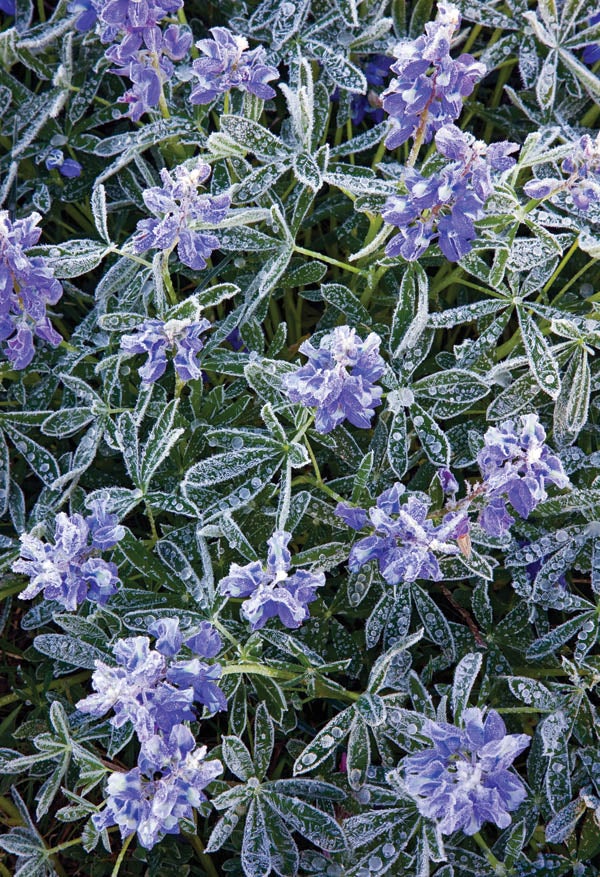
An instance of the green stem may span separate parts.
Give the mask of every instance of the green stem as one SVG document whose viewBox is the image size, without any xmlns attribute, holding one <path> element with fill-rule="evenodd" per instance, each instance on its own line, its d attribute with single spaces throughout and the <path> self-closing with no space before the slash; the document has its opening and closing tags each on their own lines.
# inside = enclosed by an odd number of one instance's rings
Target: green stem
<svg viewBox="0 0 600 877">
<path fill-rule="evenodd" d="M 577 251 L 579 244 L 579 239 L 577 236 L 575 240 L 568 251 L 559 263 L 559 264 L 543 288 L 540 294 L 537 298 L 536 301 L 542 300 L 552 286 L 554 282 L 570 259 L 573 254 Z"/>
<path fill-rule="evenodd" d="M 340 261 L 324 254 L 295 245 L 293 250 L 296 252 L 308 256 L 335 266 L 346 271 L 365 276 L 367 272 L 347 263 L 340 262 Z"/>
<path fill-rule="evenodd" d="M 201 864 L 209 877 L 220 877 L 211 858 L 204 850 L 204 846 L 198 836 L 193 834 L 184 832 L 184 835 L 192 846 Z"/>
<path fill-rule="evenodd" d="M 299 678 L 304 668 L 299 668 L 298 673 L 255 663 L 243 663 L 223 667 L 221 675 L 243 674 L 263 676 L 290 682 Z M 349 691 L 340 687 L 329 688 L 326 683 L 321 683 L 318 679 L 315 686 L 316 696 L 325 698 L 329 697 L 345 699 L 353 702 L 359 699 L 360 693 Z"/>
<path fill-rule="evenodd" d="M 593 258 L 582 267 L 564 286 L 550 304 L 555 305 L 558 300 L 559 301 L 568 290 L 598 259 Z M 588 299 L 590 301 L 596 301 L 598 294 L 596 294 Z"/>
<path fill-rule="evenodd" d="M 488 862 L 493 868 L 498 877 L 503 877 L 507 873 L 504 865 L 493 853 L 479 832 L 473 834 L 473 838 L 477 844 L 484 853 Z"/>
<path fill-rule="evenodd" d="M 317 461 L 312 448 L 309 442 L 307 437 L 305 435 L 304 439 L 304 443 L 310 457 L 318 484 L 321 485 L 323 484 L 323 480 L 321 474 Z"/>
<path fill-rule="evenodd" d="M 314 415 L 311 415 L 305 424 L 297 432 L 292 439 L 292 443 L 296 443 L 303 437 L 314 421 Z"/>
<path fill-rule="evenodd" d="M 130 834 L 125 840 L 114 867 L 110 877 L 118 877 L 119 871 L 130 843 L 134 836 L 133 834 Z"/>
<path fill-rule="evenodd" d="M 74 846 L 81 844 L 83 839 L 79 837 L 63 843 L 51 848 L 47 850 L 47 855 L 52 855 Z"/>
</svg>

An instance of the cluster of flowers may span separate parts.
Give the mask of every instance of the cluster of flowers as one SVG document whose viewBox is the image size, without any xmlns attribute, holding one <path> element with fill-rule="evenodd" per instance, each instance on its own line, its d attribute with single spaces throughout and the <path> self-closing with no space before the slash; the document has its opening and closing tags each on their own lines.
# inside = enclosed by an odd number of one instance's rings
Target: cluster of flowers
<svg viewBox="0 0 600 877">
<path fill-rule="evenodd" d="M 369 511 L 341 503 L 336 507 L 336 513 L 348 526 L 358 531 L 369 525 L 374 528 L 375 533 L 360 540 L 352 547 L 349 560 L 350 571 L 355 572 L 371 560 L 377 560 L 381 573 L 388 583 L 395 584 L 405 581 L 414 581 L 419 578 L 437 581 L 443 577 L 435 554 L 454 555 L 461 553 L 457 541 L 468 534 L 469 522 L 466 511 L 450 511 L 437 527 L 427 516 L 431 502 L 425 494 L 411 494 L 402 502 L 405 487 L 397 481 L 392 487 L 382 493 Z"/>
<path fill-rule="evenodd" d="M 22 219 L 11 220 L 8 211 L 2 210 L 0 214 L 0 341 L 6 342 L 3 346 L 4 353 L 16 369 L 23 369 L 30 363 L 34 355 L 33 334 L 55 347 L 62 341 L 61 335 L 53 328 L 46 314 L 46 306 L 56 304 L 62 296 L 63 289 L 60 283 L 54 276 L 52 270 L 42 257 L 29 257 L 26 253 L 27 249 L 34 246 L 39 240 L 42 231 L 37 226 L 41 219 L 40 213 L 33 213 Z"/>
<path fill-rule="evenodd" d="M 104 605 L 120 583 L 116 565 L 101 558 L 98 553 L 113 547 L 124 537 L 125 529 L 118 524 L 116 516 L 107 513 L 105 500 L 99 499 L 91 503 L 91 514 L 86 518 L 79 514 L 69 516 L 62 512 L 58 513 L 55 522 L 54 544 L 45 542 L 33 534 L 22 533 L 20 556 L 12 565 L 12 570 L 30 577 L 30 584 L 19 595 L 21 599 L 31 599 L 41 592 L 47 600 L 54 600 L 70 611 L 74 611 L 85 599 Z"/>
<path fill-rule="evenodd" d="M 408 167 L 403 178 L 407 194 L 388 198 L 382 211 L 385 221 L 398 227 L 398 234 L 391 239 L 386 248 L 386 255 L 394 257 L 399 255 L 410 262 L 420 258 L 435 238 L 448 261 L 456 262 L 469 252 L 476 235 L 474 221 L 484 216 L 484 204 L 493 191 L 491 171 L 505 172 L 516 163 L 510 154 L 519 148 L 510 142 L 500 142 L 487 145 L 449 123 L 441 128 L 434 137 L 438 152 L 452 163 L 426 177 L 413 168 Z"/>
<path fill-rule="evenodd" d="M 230 207 L 231 199 L 227 193 L 216 195 L 200 194 L 197 189 L 210 177 L 211 169 L 209 165 L 201 161 L 179 165 L 171 173 L 166 169 L 161 169 L 162 186 L 155 186 L 145 190 L 143 196 L 146 207 L 158 218 L 139 221 L 132 243 L 133 252 L 142 253 L 152 248 L 169 253 L 175 248 L 182 263 L 195 270 L 204 269 L 213 250 L 219 246 L 218 238 L 208 231 L 223 221 Z"/>
<path fill-rule="evenodd" d="M 395 49 L 396 60 L 390 69 L 397 75 L 382 95 L 383 108 L 394 119 L 394 126 L 386 141 L 388 148 L 393 149 L 404 143 L 411 137 L 418 143 L 430 141 L 434 133 L 447 124 L 454 121 L 461 113 L 464 99 L 471 94 L 476 84 L 486 73 L 486 67 L 467 53 L 454 60 L 450 55 L 451 40 L 460 27 L 461 17 L 458 9 L 451 4 L 439 2 L 436 20 L 425 25 L 425 34 L 415 40 L 401 42 Z"/>
<path fill-rule="evenodd" d="M 212 39 L 201 39 L 195 45 L 206 57 L 196 59 L 193 64 L 193 71 L 198 79 L 191 92 L 190 99 L 193 104 L 208 104 L 234 88 L 250 93 L 264 100 L 274 97 L 275 92 L 268 82 L 279 77 L 278 69 L 267 64 L 266 52 L 262 46 L 249 51 L 249 45 L 246 39 L 223 27 L 211 28 Z"/>
<path fill-rule="evenodd" d="M 211 324 L 206 318 L 198 320 L 175 320 L 164 321 L 157 319 L 147 319 L 135 329 L 135 334 L 122 336 L 120 348 L 126 355 L 147 354 L 147 361 L 138 371 L 144 383 L 153 383 L 164 374 L 167 364 L 167 351 L 175 350 L 174 365 L 177 376 L 183 381 L 194 380 L 201 377 L 201 371 L 197 356 L 203 347 L 203 341 L 199 336 L 210 328 Z"/>
<path fill-rule="evenodd" d="M 571 154 L 564 159 L 561 166 L 562 171 L 570 176 L 566 180 L 558 177 L 547 177 L 534 179 L 525 184 L 524 191 L 530 198 L 545 199 L 564 190 L 568 191 L 576 207 L 583 211 L 588 211 L 591 205 L 600 202 L 600 134 L 594 139 L 588 135 L 582 136 Z"/>
<path fill-rule="evenodd" d="M 448 723 L 426 720 L 422 734 L 432 742 L 432 747 L 407 756 L 403 761 L 405 789 L 415 800 L 421 815 L 436 821 L 443 835 L 461 830 L 468 835 L 475 835 L 485 822 L 492 822 L 500 828 L 506 828 L 511 822 L 510 813 L 517 809 L 527 797 L 527 791 L 521 780 L 508 769 L 516 758 L 531 742 L 526 734 L 507 734 L 504 722 L 494 709 L 486 714 L 479 708 L 467 708 L 462 715 L 462 729 Z"/>
<path fill-rule="evenodd" d="M 95 692 L 76 704 L 81 712 L 100 717 L 112 709 L 114 713 L 109 722 L 117 728 L 131 722 L 141 744 L 137 766 L 126 772 L 114 772 L 109 776 L 106 789 L 108 794 L 105 808 L 92 817 L 98 831 L 117 824 L 123 839 L 136 831 L 141 845 L 149 849 L 166 834 L 179 834 L 179 820 L 193 818 L 193 810 L 206 800 L 203 790 L 223 769 L 218 760 L 205 761 L 206 746 L 198 747 L 190 730 L 183 722 L 196 719 L 194 703 L 204 704 L 210 714 L 227 708 L 226 697 L 216 683 L 222 673 L 219 663 L 209 664 L 199 658 L 214 658 L 222 648 L 221 638 L 208 622 L 204 622 L 194 633 L 182 634 L 177 618 L 164 618 L 153 623 L 149 630 L 156 638 L 155 648 L 151 649 L 149 636 L 139 636 L 119 640 L 113 647 L 117 667 L 98 661 L 91 679 Z M 180 656 L 184 644 L 193 657 Z"/>
<path fill-rule="evenodd" d="M 452 497 L 440 524 L 436 525 L 428 516 L 430 501 L 427 495 L 412 493 L 403 501 L 405 487 L 398 482 L 378 497 L 375 506 L 367 510 L 341 503 L 336 508 L 336 514 L 351 528 L 359 531 L 368 526 L 375 530 L 372 534 L 361 539 L 352 547 L 349 560 L 350 570 L 356 571 L 369 561 L 376 560 L 387 583 L 394 584 L 419 578 L 437 581 L 443 577 L 436 555 L 450 556 L 469 551 L 468 540 L 470 526 L 468 511 L 474 501 L 485 503 L 479 515 L 479 523 L 491 536 L 502 536 L 514 521 L 506 507 L 507 501 L 520 517 L 526 519 L 537 504 L 547 498 L 546 485 L 553 484 L 559 488 L 566 488 L 570 483 L 558 458 L 545 443 L 545 432 L 536 414 L 522 415 L 520 429 L 511 421 L 489 428 L 484 437 L 484 446 L 477 457 L 483 478 L 481 484 L 475 486 L 463 501 L 456 503 L 453 498 L 458 490 L 458 483 L 449 470 L 440 470 L 440 479 L 444 492 Z"/>
<path fill-rule="evenodd" d="M 129 117 L 137 122 L 144 113 L 160 104 L 164 86 L 172 78 L 174 71 L 174 62 L 183 59 L 188 53 L 192 43 L 192 35 L 178 24 L 171 24 L 163 31 L 160 26 L 164 19 L 182 7 L 183 0 L 100 0 L 77 0 L 69 5 L 69 11 L 78 15 L 76 26 L 79 30 L 87 30 L 98 25 L 100 39 L 105 43 L 113 43 L 106 51 L 105 56 L 115 65 L 112 72 L 131 80 L 132 86 L 120 99 L 129 105 Z"/>
<path fill-rule="evenodd" d="M 316 407 L 315 429 L 324 435 L 347 419 L 356 427 L 369 428 L 375 407 L 381 403 L 382 389 L 374 384 L 384 373 L 385 363 L 379 353 L 380 337 L 371 332 L 363 342 L 354 329 L 347 326 L 339 326 L 321 338 L 319 348 L 315 348 L 308 340 L 302 343 L 298 350 L 309 358 L 307 364 L 285 378 L 284 385 L 291 401 Z"/>
<path fill-rule="evenodd" d="M 512 419 L 503 423 L 498 428 L 490 426 L 484 437 L 484 446 L 478 455 L 478 462 L 483 478 L 483 486 L 487 502 L 479 517 L 479 523 L 490 535 L 499 536 L 508 530 L 514 519 L 506 510 L 507 501 L 521 518 L 526 519 L 539 503 L 547 499 L 546 484 L 553 484 L 559 488 L 569 487 L 570 483 L 560 460 L 545 443 L 546 433 L 536 414 L 521 415 L 520 429 Z"/>
<path fill-rule="evenodd" d="M 253 630 L 261 629 L 271 617 L 278 617 L 287 628 L 298 628 L 309 616 L 307 605 L 316 598 L 316 589 L 326 584 L 324 573 L 298 569 L 290 575 L 291 557 L 288 545 L 292 537 L 288 531 L 276 530 L 268 541 L 268 551 L 266 569 L 258 560 L 242 566 L 232 563 L 228 576 L 221 580 L 219 587 L 220 593 L 237 598 L 246 598 L 241 609 L 242 614 L 250 623 Z"/>
</svg>

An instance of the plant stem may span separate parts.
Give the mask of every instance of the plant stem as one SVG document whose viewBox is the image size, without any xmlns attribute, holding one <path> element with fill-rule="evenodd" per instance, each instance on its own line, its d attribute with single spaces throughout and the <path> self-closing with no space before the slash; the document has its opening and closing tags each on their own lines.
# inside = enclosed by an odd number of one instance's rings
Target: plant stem
<svg viewBox="0 0 600 877">
<path fill-rule="evenodd" d="M 125 840 L 116 862 L 113 870 L 110 877 L 118 877 L 119 871 L 129 845 L 134 835 L 130 834 Z"/>
<path fill-rule="evenodd" d="M 303 248 L 297 245 L 294 245 L 294 251 L 298 253 L 302 254 L 338 267 L 343 270 L 361 275 L 366 276 L 367 272 L 347 263 L 340 262 L 340 261 L 322 253 Z"/>
<path fill-rule="evenodd" d="M 199 860 L 209 877 L 220 877 L 211 858 L 204 850 L 204 846 L 198 836 L 194 834 L 184 832 L 184 835 L 192 846 Z"/>
<path fill-rule="evenodd" d="M 504 877 L 507 873 L 505 866 L 493 853 L 479 832 L 473 834 L 473 838 L 477 844 L 484 853 L 488 862 L 493 868 L 498 877 Z"/>
</svg>

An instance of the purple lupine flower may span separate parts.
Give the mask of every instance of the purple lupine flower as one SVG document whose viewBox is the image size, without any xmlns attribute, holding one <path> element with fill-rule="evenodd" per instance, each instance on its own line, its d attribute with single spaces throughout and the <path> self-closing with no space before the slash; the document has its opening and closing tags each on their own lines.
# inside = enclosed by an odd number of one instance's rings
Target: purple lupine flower
<svg viewBox="0 0 600 877">
<path fill-rule="evenodd" d="M 218 237 L 208 231 L 223 221 L 232 202 L 228 194 L 215 195 L 199 194 L 198 187 L 210 176 L 210 166 L 200 161 L 191 168 L 185 165 L 178 166 L 171 173 L 165 169 L 161 170 L 162 187 L 151 187 L 142 194 L 147 208 L 158 218 L 139 221 L 133 241 L 134 252 L 141 253 L 151 248 L 171 252 L 176 246 L 180 261 L 192 269 L 200 270 L 206 267 L 206 261 L 219 245 Z"/>
<path fill-rule="evenodd" d="M 76 29 L 80 32 L 85 32 L 95 27 L 98 18 L 96 6 L 99 0 L 70 0 L 67 6 L 67 12 L 78 16 L 75 22 Z"/>
<path fill-rule="evenodd" d="M 16 369 L 23 369 L 30 363 L 34 355 L 33 339 L 35 335 L 55 347 L 61 343 L 62 337 L 52 326 L 46 314 L 46 306 L 56 304 L 62 295 L 63 289 L 43 257 L 27 257 L 26 250 L 38 243 L 42 230 L 36 227 L 42 216 L 36 212 L 23 219 L 11 221 L 8 211 L 0 211 L 0 341 L 5 341 L 4 353 Z"/>
<path fill-rule="evenodd" d="M 105 43 L 113 42 L 121 33 L 127 36 L 135 35 L 148 42 L 152 39 L 152 32 L 165 17 L 181 8 L 184 0 L 134 0 L 91 0 L 97 12 L 99 22 L 100 38 Z"/>
<path fill-rule="evenodd" d="M 270 618 L 278 616 L 287 628 L 298 628 L 310 615 L 307 605 L 316 599 L 316 589 L 326 584 L 323 572 L 315 573 L 299 569 L 290 575 L 291 557 L 288 546 L 292 536 L 287 532 L 277 529 L 268 541 L 268 552 L 266 568 L 258 561 L 242 566 L 232 563 L 228 576 L 221 580 L 219 587 L 220 592 L 229 596 L 247 598 L 242 605 L 241 613 L 250 623 L 253 630 L 261 629 Z"/>
<path fill-rule="evenodd" d="M 81 165 L 73 158 L 65 158 L 63 151 L 60 149 L 53 149 L 48 155 L 45 163 L 48 170 L 55 168 L 65 177 L 69 179 L 81 176 Z"/>
<path fill-rule="evenodd" d="M 390 69 L 397 75 L 382 95 L 383 108 L 394 119 L 394 127 L 386 141 L 387 148 L 394 149 L 413 137 L 428 143 L 436 131 L 457 119 L 462 110 L 464 99 L 471 94 L 476 84 L 486 73 L 486 67 L 468 54 L 462 54 L 456 60 L 450 57 L 450 47 L 453 36 L 460 26 L 461 17 L 457 8 L 447 3 L 439 2 L 437 19 L 427 24 L 424 35 L 415 40 L 402 42 L 394 49 L 397 59 Z"/>
<path fill-rule="evenodd" d="M 598 41 L 585 47 L 582 57 L 585 63 L 589 65 L 593 65 L 600 60 L 600 41 Z M 591 27 L 600 24 L 600 11 L 595 13 L 588 18 L 588 26 Z"/>
<path fill-rule="evenodd" d="M 493 190 L 491 171 L 505 172 L 516 162 L 509 154 L 518 148 L 516 144 L 504 142 L 488 146 L 452 125 L 447 125 L 437 132 L 435 140 L 438 151 L 452 162 L 427 178 L 413 168 L 407 168 L 404 177 L 407 194 L 389 197 L 381 211 L 385 221 L 398 227 L 398 234 L 391 239 L 386 248 L 386 256 L 401 256 L 408 261 L 415 261 L 425 252 L 432 241 L 436 239 L 442 252 L 449 261 L 457 261 L 469 252 L 476 236 L 475 221 L 483 216 L 485 203 Z"/>
<path fill-rule="evenodd" d="M 100 660 L 95 661 L 96 668 L 92 676 L 92 685 L 95 692 L 76 704 L 79 711 L 100 717 L 112 709 L 114 714 L 109 721 L 114 727 L 120 727 L 131 721 L 139 740 L 147 740 L 159 730 L 168 731 L 173 725 L 196 718 L 193 708 L 194 693 L 192 689 L 181 690 L 164 682 L 167 668 L 167 660 L 159 652 L 151 649 L 148 637 L 139 636 L 118 641 L 113 648 L 118 666 L 111 666 Z"/>
<path fill-rule="evenodd" d="M 118 523 L 118 519 L 117 515 L 107 512 L 108 496 L 102 496 L 95 499 L 89 503 L 89 507 L 91 514 L 87 517 L 86 522 L 89 527 L 93 547 L 97 548 L 101 550 L 106 550 L 111 548 L 124 537 L 125 533 L 124 527 Z"/>
<path fill-rule="evenodd" d="M 526 519 L 534 508 L 547 497 L 546 484 L 553 484 L 561 489 L 569 486 L 570 482 L 559 459 L 545 443 L 546 433 L 536 413 L 520 416 L 520 427 L 511 419 L 497 427 L 490 427 L 484 437 L 484 446 L 476 457 L 482 474 L 485 496 L 490 501 L 480 516 L 480 524 L 490 535 L 502 535 L 514 520 L 506 510 L 507 500 L 519 516 Z"/>
<path fill-rule="evenodd" d="M 504 722 L 496 710 L 490 710 L 485 716 L 483 709 L 469 708 L 462 713 L 462 728 L 443 722 L 426 720 L 422 733 L 431 740 L 432 747 L 408 756 L 403 760 L 404 780 L 407 791 L 415 798 L 420 813 L 427 818 L 435 820 L 443 834 L 451 834 L 459 830 L 470 836 L 479 831 L 485 822 L 491 822 L 500 828 L 506 828 L 511 822 L 510 813 L 517 809 L 528 796 L 521 779 L 509 770 L 514 760 L 531 742 L 526 734 L 507 734 Z"/>
<path fill-rule="evenodd" d="M 535 178 L 523 185 L 524 191 L 530 198 L 543 199 L 550 197 L 562 191 L 568 191 L 576 207 L 583 211 L 588 211 L 591 205 L 600 202 L 600 134 L 594 139 L 588 135 L 581 137 L 577 144 L 573 144 L 573 152 L 562 161 L 561 168 L 564 173 L 569 174 L 567 179 L 556 177 Z"/>
<path fill-rule="evenodd" d="M 367 115 L 376 123 L 382 122 L 385 116 L 379 90 L 384 84 L 390 73 L 390 67 L 394 59 L 389 56 L 381 54 L 374 54 L 363 68 L 369 89 L 366 95 L 356 94 L 352 96 L 350 107 L 353 125 L 360 125 Z"/>
<path fill-rule="evenodd" d="M 161 654 L 167 657 L 172 657 L 178 654 L 183 644 L 183 635 L 179 629 L 179 618 L 167 618 L 159 619 L 151 624 L 148 629 L 156 638 L 155 648 Z"/>
<path fill-rule="evenodd" d="M 122 336 L 121 349 L 126 355 L 147 354 L 148 358 L 144 366 L 138 370 L 144 383 L 153 383 L 163 375 L 166 369 L 168 350 L 175 350 L 174 363 L 176 374 L 183 381 L 194 380 L 201 377 L 201 371 L 198 361 L 198 355 L 204 345 L 200 335 L 208 330 L 211 325 L 206 318 L 195 321 L 189 320 L 170 320 L 166 322 L 156 319 L 147 319 L 137 328 L 135 334 Z"/>
<path fill-rule="evenodd" d="M 347 419 L 356 427 L 370 428 L 375 407 L 381 403 L 382 389 L 374 384 L 382 376 L 386 365 L 378 352 L 381 340 L 377 334 L 371 332 L 363 342 L 354 329 L 347 326 L 339 326 L 321 338 L 319 349 L 315 348 L 310 341 L 304 341 L 298 350 L 308 357 L 308 363 L 284 378 L 284 386 L 291 400 L 316 408 L 315 429 L 321 433 L 326 434 Z"/>
<path fill-rule="evenodd" d="M 187 55 L 192 43 L 192 33 L 178 25 L 171 23 L 163 33 L 160 27 L 162 20 L 183 6 L 183 0 L 161 0 L 157 3 L 150 0 L 108 0 L 92 0 L 92 8 L 79 19 L 76 27 L 86 30 L 92 19 L 93 11 L 97 13 L 101 41 L 111 43 L 120 38 L 120 42 L 112 44 L 104 54 L 115 65 L 110 72 L 131 79 L 131 86 L 119 100 L 129 105 L 128 116 L 138 122 L 142 115 L 160 105 L 164 85 L 172 78 L 174 71 L 174 62 L 182 59 Z"/>
<path fill-rule="evenodd" d="M 226 698 L 216 683 L 221 674 L 220 664 L 209 665 L 194 659 L 190 661 L 176 661 L 183 638 L 179 632 L 177 619 L 164 618 L 153 623 L 150 630 L 157 637 L 156 648 L 152 649 L 147 635 L 118 640 L 112 648 L 118 665 L 113 667 L 97 659 L 92 684 L 95 692 L 77 703 L 78 710 L 100 717 L 112 709 L 114 714 L 108 721 L 117 728 L 131 721 L 139 740 L 145 741 L 159 732 L 168 733 L 174 725 L 197 718 L 193 702 L 204 704 L 212 712 L 226 709 Z"/>
<path fill-rule="evenodd" d="M 427 516 L 431 501 L 424 495 L 412 494 L 404 501 L 404 486 L 397 482 L 392 487 L 381 494 L 373 507 L 367 511 L 339 503 L 334 512 L 349 526 L 358 531 L 369 525 L 374 528 L 374 533 L 359 540 L 351 549 L 348 567 L 354 573 L 369 561 L 376 560 L 383 576 L 388 583 L 395 584 L 423 579 L 439 581 L 442 575 L 436 554 L 456 555 L 462 552 L 457 541 L 468 534 L 469 523 L 466 511 L 452 511 L 446 514 L 437 526 Z"/>
<path fill-rule="evenodd" d="M 206 747 L 195 747 L 195 740 L 189 729 L 178 723 L 171 730 L 168 737 L 154 735 L 143 744 L 139 759 L 139 766 L 125 773 L 115 772 L 108 777 L 106 789 L 108 795 L 105 808 L 91 818 L 99 831 L 117 824 L 123 839 L 136 832 L 139 842 L 145 849 L 151 849 L 165 834 L 179 834 L 179 820 L 193 820 L 193 811 L 206 801 L 205 787 L 222 773 L 222 764 L 217 760 L 205 761 Z"/>
<path fill-rule="evenodd" d="M 192 90 L 190 98 L 192 104 L 207 104 L 234 88 L 246 91 L 264 100 L 274 97 L 276 92 L 267 83 L 271 80 L 278 78 L 279 74 L 276 68 L 267 64 L 266 51 L 262 46 L 250 51 L 247 40 L 223 27 L 211 28 L 212 39 L 199 40 L 196 45 L 206 57 L 195 60 L 193 64 L 193 71 L 199 80 Z"/>
<path fill-rule="evenodd" d="M 33 534 L 23 533 L 21 537 L 21 555 L 12 565 L 13 571 L 22 573 L 30 578 L 30 584 L 18 595 L 22 599 L 30 599 L 43 592 L 45 599 L 58 601 L 66 610 L 73 611 L 86 599 L 103 605 L 115 593 L 120 582 L 116 565 L 97 556 L 97 550 L 112 547 L 124 536 L 124 529 L 116 525 L 113 516 L 108 516 L 110 523 L 105 525 L 110 531 L 110 539 L 107 530 L 103 530 L 99 543 L 97 534 L 98 510 L 98 506 L 87 520 L 77 513 L 70 517 L 62 512 L 57 515 L 55 525 L 54 544 L 45 542 Z"/>
<path fill-rule="evenodd" d="M 227 709 L 227 700 L 223 692 L 216 683 L 221 677 L 222 669 L 219 664 L 208 665 L 197 658 L 175 662 L 171 664 L 167 672 L 167 680 L 182 688 L 192 687 L 194 694 L 194 700 L 207 708 L 210 713 L 215 713 Z"/>
<path fill-rule="evenodd" d="M 214 657 L 223 649 L 223 644 L 220 636 L 213 626 L 208 621 L 204 621 L 200 625 L 192 634 L 185 639 L 185 644 L 193 653 L 202 657 Z"/>
<path fill-rule="evenodd" d="M 0 11 L 1 11 L 8 15 L 14 16 L 16 11 L 16 0 L 0 0 Z"/>
<path fill-rule="evenodd" d="M 447 494 L 453 496 L 458 492 L 459 488 L 458 482 L 452 472 L 447 468 L 443 468 L 437 471 L 438 478 L 444 494 Z"/>
</svg>

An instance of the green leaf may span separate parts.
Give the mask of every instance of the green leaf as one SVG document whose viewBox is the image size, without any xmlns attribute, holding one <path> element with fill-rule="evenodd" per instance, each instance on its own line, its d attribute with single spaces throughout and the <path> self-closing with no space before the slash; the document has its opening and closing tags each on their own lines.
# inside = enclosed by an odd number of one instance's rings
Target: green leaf
<svg viewBox="0 0 600 877">
<path fill-rule="evenodd" d="M 324 300 L 338 309 L 347 319 L 351 323 L 357 325 L 363 324 L 370 325 L 371 321 L 369 314 L 352 291 L 342 284 L 332 283 L 321 285 L 321 293 Z"/>
<path fill-rule="evenodd" d="M 468 704 L 470 695 L 477 676 L 482 666 L 483 657 L 481 653 L 468 653 L 459 662 L 456 667 L 452 689 L 451 701 L 455 724 L 459 719 Z"/>
<path fill-rule="evenodd" d="M 370 765 L 371 757 L 370 743 L 368 727 L 361 716 L 357 713 L 352 724 L 347 745 L 347 771 L 348 783 L 352 789 L 357 790 L 366 782 L 368 769 Z"/>
<path fill-rule="evenodd" d="M 269 801 L 265 798 L 263 810 L 267 833 L 270 839 L 272 867 L 280 877 L 286 877 L 297 874 L 299 863 L 299 852 L 291 834 L 278 812 L 271 806 Z"/>
<path fill-rule="evenodd" d="M 70 407 L 72 408 L 62 409 L 57 411 L 47 417 L 40 426 L 41 432 L 48 436 L 54 437 L 59 436 L 65 438 L 77 432 L 88 424 L 94 418 L 95 414 L 90 407 Z"/>
<path fill-rule="evenodd" d="M 315 737 L 296 760 L 293 770 L 294 776 L 314 770 L 334 752 L 349 732 L 356 709 L 352 706 L 337 714 Z"/>
<path fill-rule="evenodd" d="M 343 852 L 346 848 L 346 841 L 343 831 L 333 817 L 302 801 L 298 798 L 280 794 L 271 789 L 264 793 L 268 801 L 291 828 L 305 837 L 319 848 L 328 852 Z"/>
<path fill-rule="evenodd" d="M 554 399 L 558 398 L 561 387 L 560 377 L 557 363 L 545 339 L 537 325 L 523 307 L 517 307 L 517 312 L 522 335 L 523 343 L 531 371 L 540 388 Z"/>
<path fill-rule="evenodd" d="M 60 662 L 70 664 L 76 667 L 88 669 L 95 669 L 95 660 L 110 661 L 108 655 L 96 647 L 79 639 L 69 636 L 58 634 L 42 634 L 35 637 L 34 646 L 40 653 Z"/>
<path fill-rule="evenodd" d="M 429 460 L 436 466 L 446 466 L 450 463 L 451 451 L 449 442 L 445 433 L 432 417 L 418 403 L 413 403 L 410 407 L 411 419 L 419 440 Z"/>
<path fill-rule="evenodd" d="M 294 174 L 300 183 L 309 187 L 313 192 L 317 192 L 322 187 L 323 183 L 321 172 L 319 167 L 313 158 L 309 153 L 301 153 L 294 156 L 293 163 Z"/>
<path fill-rule="evenodd" d="M 392 358 L 396 358 L 405 350 L 414 346 L 427 325 L 428 319 L 428 279 L 422 267 L 416 263 L 411 263 L 405 271 L 401 283 L 398 302 L 393 315 L 389 346 Z"/>
<path fill-rule="evenodd" d="M 241 860 L 244 873 L 247 877 L 267 877 L 271 872 L 271 860 L 269 839 L 267 835 L 264 815 L 262 806 L 256 798 L 250 801 L 244 829 Z"/>
<path fill-rule="evenodd" d="M 571 359 L 563 376 L 560 393 L 557 398 L 554 411 L 554 439 L 562 447 L 573 444 L 588 420 L 591 390 L 591 373 L 588 361 L 588 355 L 585 349 L 580 348 Z"/>
<path fill-rule="evenodd" d="M 234 736 L 224 736 L 222 739 L 222 746 L 223 758 L 227 766 L 232 773 L 240 779 L 246 781 L 251 778 L 256 776 L 256 770 L 250 754 L 244 743 L 238 738 Z"/>
<path fill-rule="evenodd" d="M 455 656 L 455 647 L 454 638 L 445 617 L 431 597 L 421 588 L 413 583 L 412 590 L 412 599 L 421 619 L 426 635 L 445 652 L 445 656 L 451 661 Z"/>
<path fill-rule="evenodd" d="M 173 447 L 185 430 L 181 428 L 172 429 L 177 412 L 179 400 L 174 398 L 168 403 L 155 423 L 140 453 L 139 476 L 140 481 L 139 486 L 146 492 L 154 474 L 162 462 L 170 453 Z"/>
<path fill-rule="evenodd" d="M 256 157 L 267 160 L 277 156 L 283 156 L 290 153 L 290 149 L 281 140 L 261 125 L 246 118 L 230 115 L 222 115 L 219 120 L 220 131 L 242 147 L 244 151 L 253 153 Z"/>
<path fill-rule="evenodd" d="M 267 772 L 273 752 L 274 740 L 274 732 L 273 723 L 264 702 L 261 702 L 257 707 L 255 719 L 254 738 L 254 763 L 256 766 L 256 774 L 261 780 Z"/>
<path fill-rule="evenodd" d="M 17 429 L 9 423 L 5 421 L 3 425 L 3 429 L 13 442 L 15 448 L 24 459 L 32 470 L 47 486 L 51 487 L 54 481 L 60 477 L 60 472 L 57 461 L 52 454 L 28 436 Z"/>
</svg>

